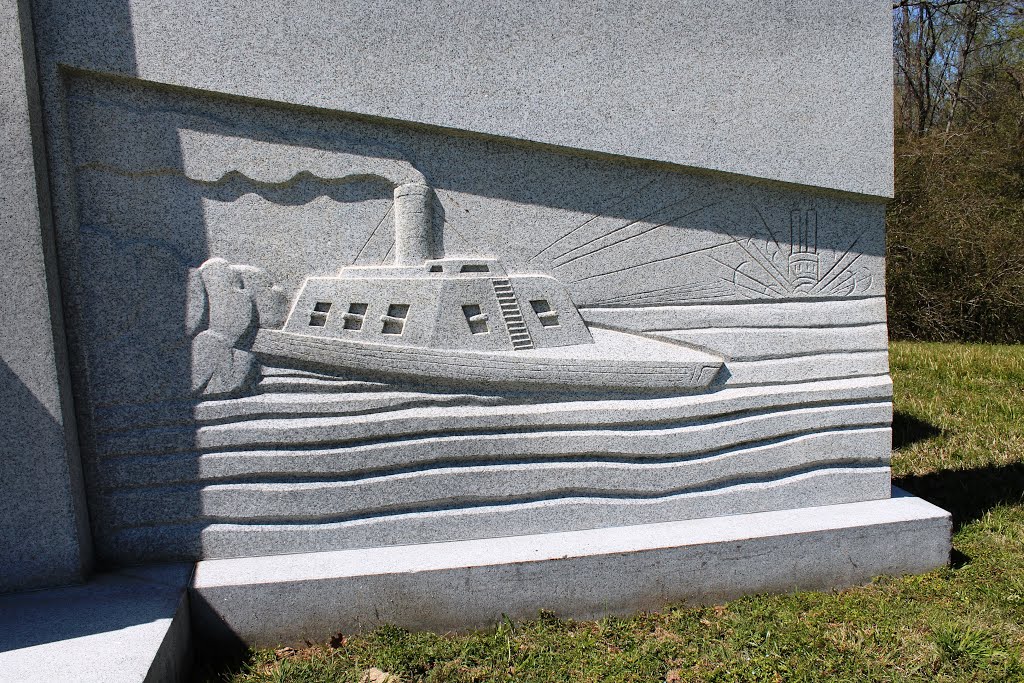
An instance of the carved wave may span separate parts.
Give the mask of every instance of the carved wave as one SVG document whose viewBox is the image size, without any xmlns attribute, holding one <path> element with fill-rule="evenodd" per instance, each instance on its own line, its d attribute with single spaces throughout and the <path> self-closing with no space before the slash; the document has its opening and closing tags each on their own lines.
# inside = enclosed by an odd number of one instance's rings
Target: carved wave
<svg viewBox="0 0 1024 683">
<path fill-rule="evenodd" d="M 580 311 L 587 322 L 668 339 L 715 351 L 726 357 L 728 374 L 724 385 L 735 387 L 820 381 L 854 377 L 884 376 L 888 373 L 888 340 L 884 297 L 870 297 L 840 301 L 789 301 L 770 303 L 673 306 L 584 308 Z"/>
<path fill-rule="evenodd" d="M 886 309 L 884 296 L 839 300 L 815 301 L 773 301 L 750 303 L 674 305 L 582 307 L 580 313 L 588 323 L 603 324 L 639 332 L 716 328 L 754 329 L 788 327 L 840 327 L 886 323 Z"/>
<path fill-rule="evenodd" d="M 170 457 L 162 455 L 115 458 L 107 462 L 104 469 L 107 487 L 114 488 L 233 478 L 263 478 L 367 475 L 405 468 L 450 467 L 460 463 L 535 461 L 593 457 L 639 462 L 657 462 L 662 459 L 681 460 L 740 446 L 823 430 L 887 425 L 891 415 L 889 403 L 869 404 L 858 403 L 840 407 L 816 407 L 714 419 L 676 427 L 654 429 L 548 430 L 530 433 L 446 434 L 392 440 L 388 439 L 324 448 L 247 448 L 235 451 L 217 450 L 203 454 L 189 453 Z"/>
<path fill-rule="evenodd" d="M 140 427 L 139 417 L 167 414 L 167 405 L 122 407 L 106 412 L 109 430 L 95 437 L 103 465 L 98 469 L 104 504 L 96 509 L 97 520 L 113 533 L 105 540 L 167 559 L 191 552 L 209 557 L 404 543 L 502 534 L 515 522 L 518 533 L 708 516 L 716 506 L 731 514 L 801 505 L 830 504 L 882 497 L 887 490 L 891 384 L 886 376 L 720 390 L 706 395 L 566 401 L 567 396 L 461 394 L 385 390 L 370 382 L 338 394 L 269 392 L 255 396 L 180 404 L 184 423 Z M 311 380 L 332 378 L 302 371 L 270 370 L 265 379 Z M 122 548 L 110 547 L 103 551 L 115 557 Z"/>
<path fill-rule="evenodd" d="M 699 330 L 663 331 L 654 333 L 658 336 L 717 350 L 729 360 L 771 360 L 789 358 L 805 358 L 827 354 L 844 354 L 875 351 L 887 352 L 888 337 L 885 323 L 841 328 L 799 328 L 795 327 L 756 329 L 707 328 Z"/>
<path fill-rule="evenodd" d="M 634 499 L 658 498 L 689 492 L 712 490 L 818 470 L 888 466 L 889 428 L 878 426 L 869 428 L 822 431 L 715 452 L 688 459 L 666 459 L 650 462 L 616 461 L 589 455 L 568 460 L 439 464 L 423 468 L 373 473 L 368 476 L 293 480 L 285 479 L 137 489 L 112 493 L 108 500 L 111 525 L 122 527 L 180 522 L 199 517 L 212 521 L 295 521 L 384 514 L 396 509 L 466 508 L 523 500 L 588 497 Z"/>
<path fill-rule="evenodd" d="M 768 384 L 784 384 L 792 382 L 805 382 L 826 381 L 851 377 L 876 377 L 888 382 L 888 351 L 819 354 L 789 358 L 774 358 L 746 361 L 731 361 L 728 365 L 730 375 L 728 387 L 750 387 Z"/>
<path fill-rule="evenodd" d="M 127 557 L 141 549 L 162 557 L 199 556 L 209 558 L 381 546 L 500 536 L 515 528 L 517 534 L 543 533 L 555 526 L 567 530 L 645 523 L 784 509 L 796 498 L 808 506 L 837 504 L 845 501 L 878 499 L 889 495 L 889 467 L 840 467 L 793 473 L 765 480 L 746 480 L 711 490 L 692 490 L 648 498 L 604 496 L 563 496 L 540 500 L 518 500 L 469 508 L 409 510 L 393 510 L 386 514 L 331 521 L 278 523 L 200 520 L 193 523 L 159 525 L 119 529 L 104 541 L 112 557 Z"/>
<path fill-rule="evenodd" d="M 788 415 L 810 424 L 822 425 L 835 421 L 844 424 L 859 424 L 864 419 L 882 424 L 891 418 L 891 405 L 887 400 L 869 404 L 860 403 L 844 404 L 831 402 L 786 410 L 765 408 L 752 414 L 725 413 L 696 420 L 674 418 L 649 411 L 646 419 L 610 412 L 601 420 L 578 412 L 572 421 L 536 410 L 536 406 L 523 406 L 510 426 L 507 407 L 442 409 L 435 407 L 356 416 L 324 417 L 286 417 L 217 424 L 194 429 L 162 428 L 115 435 L 98 441 L 99 451 L 106 456 L 240 450 L 327 448 L 335 446 L 357 447 L 384 444 L 393 449 L 410 442 L 433 440 L 438 448 L 444 442 L 467 439 L 477 443 L 514 439 L 525 448 L 534 441 L 555 438 L 565 442 L 582 443 L 581 439 L 600 438 L 611 448 L 633 449 L 638 441 L 645 441 L 644 448 L 677 449 L 679 438 L 687 437 L 687 431 L 715 425 L 737 430 L 743 422 L 781 423 Z"/>
<path fill-rule="evenodd" d="M 636 424 L 652 424 L 659 421 L 698 420 L 747 411 L 772 410 L 820 403 L 890 401 L 892 396 L 891 381 L 886 377 L 861 378 L 722 390 L 711 394 L 654 399 L 621 399 L 577 401 L 554 400 L 520 405 L 442 408 L 399 411 L 350 419 L 351 424 L 389 433 L 400 434 L 401 420 L 412 421 L 411 433 L 432 421 L 449 418 L 464 426 L 475 421 L 481 426 L 507 430 L 510 424 L 520 427 L 536 426 L 581 425 L 595 427 Z M 160 404 L 151 412 L 143 407 L 112 410 L 98 416 L 97 422 L 109 421 L 123 431 L 132 420 L 137 420 L 135 430 L 118 434 L 99 434 L 97 448 L 99 456 L 130 455 L 154 451 L 169 452 L 202 449 L 200 434 L 216 430 L 212 428 L 149 427 L 145 418 L 166 410 L 166 404 Z M 199 406 L 178 403 L 179 414 L 187 412 L 189 421 L 215 414 L 219 421 L 249 399 L 228 399 L 204 402 Z M 337 418 L 332 401 L 315 396 L 305 402 L 309 417 Z M 272 410 L 277 397 L 256 397 Z M 255 421 L 255 425 L 270 426 L 274 423 Z"/>
<path fill-rule="evenodd" d="M 505 397 L 467 394 L 437 394 L 409 391 L 392 391 L 388 385 L 379 385 L 387 390 L 376 387 L 357 388 L 347 387 L 341 394 L 336 390 L 318 392 L 307 387 L 300 393 L 276 390 L 268 394 L 218 401 L 167 403 L 138 406 L 117 406 L 101 411 L 97 434 L 110 434 L 157 428 L 198 424 L 207 425 L 251 419 L 269 419 L 286 417 L 337 416 L 364 415 L 435 406 L 472 406 L 507 405 L 516 402 Z M 339 382 L 344 385 L 357 383 Z"/>
</svg>

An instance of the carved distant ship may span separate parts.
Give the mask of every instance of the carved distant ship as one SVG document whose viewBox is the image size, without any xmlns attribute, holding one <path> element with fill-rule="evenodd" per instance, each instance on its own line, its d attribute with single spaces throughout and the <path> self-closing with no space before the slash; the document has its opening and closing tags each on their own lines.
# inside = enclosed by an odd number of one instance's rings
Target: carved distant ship
<svg viewBox="0 0 1024 683">
<path fill-rule="evenodd" d="M 416 381 L 531 388 L 606 389 L 628 391 L 693 391 L 709 386 L 724 363 L 713 355 L 654 338 L 602 328 L 588 328 L 564 286 L 557 279 L 541 274 L 511 274 L 494 258 L 433 258 L 431 246 L 431 189 L 415 181 L 395 187 L 395 266 L 344 267 L 336 277 L 307 278 L 282 330 L 260 329 L 251 349 L 266 362 L 280 362 L 361 375 L 386 376 Z"/>
</svg>

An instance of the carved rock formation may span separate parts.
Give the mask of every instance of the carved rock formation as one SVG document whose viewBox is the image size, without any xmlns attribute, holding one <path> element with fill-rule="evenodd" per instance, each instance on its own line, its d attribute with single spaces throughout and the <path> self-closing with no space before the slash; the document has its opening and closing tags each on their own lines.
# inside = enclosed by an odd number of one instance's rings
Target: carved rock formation
<svg viewBox="0 0 1024 683">
<path fill-rule="evenodd" d="M 275 286 L 266 271 L 251 266 L 231 264 L 223 258 L 216 257 L 208 260 L 191 274 L 189 308 L 187 319 L 190 333 L 194 335 L 192 343 L 192 390 L 197 395 L 210 397 L 233 395 L 250 389 L 258 373 L 258 366 L 254 355 L 248 350 L 259 326 L 280 327 L 287 315 L 288 301 L 282 289 Z"/>
</svg>

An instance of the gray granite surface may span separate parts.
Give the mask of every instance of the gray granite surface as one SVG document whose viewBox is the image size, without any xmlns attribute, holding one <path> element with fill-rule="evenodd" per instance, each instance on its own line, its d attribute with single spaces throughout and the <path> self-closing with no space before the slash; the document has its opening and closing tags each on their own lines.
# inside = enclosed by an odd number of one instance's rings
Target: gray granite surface
<svg viewBox="0 0 1024 683">
<path fill-rule="evenodd" d="M 717 0 L 568 1 L 514 4 L 497 0 L 432 0 L 411 5 L 395 0 L 284 4 L 262 0 L 152 2 L 148 0 L 43 0 L 35 3 L 46 61 L 190 88 L 429 124 L 574 148 L 884 197 L 892 194 L 891 4 L 880 0 Z"/>
<path fill-rule="evenodd" d="M 115 572 L 98 574 L 82 585 L 0 596 L 0 679 L 18 683 L 177 683 L 188 680 L 191 670 L 191 632 L 186 591 L 193 566 L 177 564 L 130 568 Z"/>
<path fill-rule="evenodd" d="M 105 560 L 186 559 L 323 550 L 589 528 L 885 498 L 888 494 L 890 399 L 884 302 L 884 205 L 873 199 L 492 140 L 426 128 L 158 87 L 142 81 L 71 72 L 63 79 L 59 102 L 68 123 L 51 129 L 55 174 L 60 249 L 97 547 Z"/>
<path fill-rule="evenodd" d="M 385 622 L 410 628 L 443 631 L 492 626 L 505 618 L 535 618 L 539 609 L 549 609 L 559 616 L 583 619 L 660 608 L 669 603 L 713 603 L 751 592 L 837 588 L 865 581 L 874 576 L 923 572 L 945 564 L 950 551 L 950 514 L 924 501 L 898 492 L 888 500 L 688 521 L 562 533 L 365 550 L 199 562 L 192 586 L 197 631 L 207 638 L 238 638 L 264 647 L 281 643 L 320 642 L 334 634 L 370 630 Z"/>
<path fill-rule="evenodd" d="M 46 183 L 46 169 L 31 31 L 23 3 L 12 0 L 0 1 L 0 169 L 0 236 L 3 242 L 3 263 L 0 274 L 0 502 L 0 592 L 63 583 L 80 579 L 92 560 L 74 419 L 70 403 L 70 390 Z"/>
<path fill-rule="evenodd" d="M 108 563 L 266 555 L 578 531 L 888 499 L 891 404 L 884 294 L 884 199 L 891 194 L 891 116 L 888 7 L 879 2 L 702 2 L 509 4 L 456 2 L 315 4 L 39 0 L 33 3 L 56 245 L 41 226 L 51 297 L 60 281 L 88 502 L 98 557 Z"/>
<path fill-rule="evenodd" d="M 185 676 L 192 618 L 203 636 L 269 646 L 392 624 L 445 631 L 534 616 L 539 608 L 582 619 L 766 591 L 837 587 L 943 565 L 950 550 L 950 516 L 890 487 L 892 392 L 887 353 L 884 211 L 892 190 L 890 5 L 879 0 L 766 0 L 512 3 L 439 0 L 323 3 L 0 0 L 3 191 L 0 195 L 0 229 L 11 255 L 0 274 L 0 592 L 84 578 L 92 558 L 115 568 L 168 559 L 200 560 L 189 598 L 183 592 L 191 564 L 124 569 L 72 587 L 0 596 L 0 675 L 22 680 L 172 681 Z"/>
</svg>

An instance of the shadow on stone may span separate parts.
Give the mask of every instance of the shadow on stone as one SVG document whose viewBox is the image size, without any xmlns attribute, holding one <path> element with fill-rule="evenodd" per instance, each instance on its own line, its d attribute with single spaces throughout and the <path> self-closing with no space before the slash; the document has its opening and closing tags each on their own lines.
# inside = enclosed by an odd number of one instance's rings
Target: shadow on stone
<svg viewBox="0 0 1024 683">
<path fill-rule="evenodd" d="M 177 614 L 192 568 L 188 563 L 128 568 L 94 576 L 87 583 L 44 590 L 8 594 L 0 597 L 0 653 L 52 644 L 68 649 L 62 642 L 96 636 L 95 641 L 82 641 L 85 647 L 95 646 L 97 652 L 108 642 L 119 643 L 118 647 L 127 647 L 141 639 L 146 641 L 153 640 L 158 644 L 164 637 L 160 621 L 170 622 Z"/>
<path fill-rule="evenodd" d="M 896 411 L 893 416 L 892 433 L 893 449 L 898 449 L 910 446 L 915 443 L 928 440 L 941 435 L 943 430 L 936 426 L 907 413 Z"/>
<path fill-rule="evenodd" d="M 954 532 L 964 525 L 979 518 L 990 509 L 1003 504 L 1019 504 L 1024 502 L 1024 463 L 962 470 L 944 470 L 923 475 L 914 475 L 895 478 L 892 484 L 953 513 Z"/>
<path fill-rule="evenodd" d="M 225 681 L 230 674 L 241 671 L 251 655 L 249 648 L 240 636 L 234 632 L 217 616 L 216 612 L 204 598 L 193 590 L 190 594 L 190 613 L 192 630 L 194 635 L 194 665 L 192 681 Z"/>
</svg>

